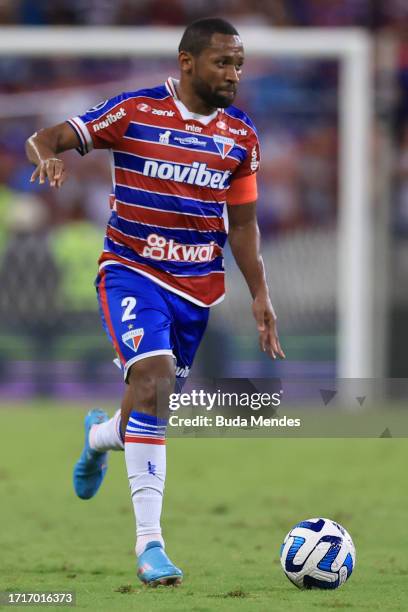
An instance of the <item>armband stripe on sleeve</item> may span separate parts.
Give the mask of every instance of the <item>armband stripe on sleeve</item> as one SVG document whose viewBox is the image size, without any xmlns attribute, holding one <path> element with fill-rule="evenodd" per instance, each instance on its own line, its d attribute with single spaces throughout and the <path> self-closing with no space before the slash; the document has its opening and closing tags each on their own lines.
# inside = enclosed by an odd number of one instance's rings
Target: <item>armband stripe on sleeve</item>
<svg viewBox="0 0 408 612">
<path fill-rule="evenodd" d="M 251 174 L 242 178 L 238 178 L 232 182 L 230 188 L 228 189 L 226 197 L 228 205 L 232 205 L 247 204 L 256 201 L 258 196 L 257 189 L 257 183 L 256 174 Z"/>
<path fill-rule="evenodd" d="M 84 142 L 81 134 L 79 130 L 76 126 L 71 120 L 67 120 L 67 123 L 76 134 L 78 138 L 80 144 L 79 145 L 76 149 L 81 155 L 85 155 L 86 151 L 87 152 L 84 148 Z"/>
<path fill-rule="evenodd" d="M 93 144 L 91 136 L 87 127 L 85 123 L 78 117 L 75 117 L 71 119 L 70 118 L 69 122 L 73 128 L 74 128 L 80 139 L 83 150 L 83 153 L 89 153 L 93 148 Z"/>
</svg>

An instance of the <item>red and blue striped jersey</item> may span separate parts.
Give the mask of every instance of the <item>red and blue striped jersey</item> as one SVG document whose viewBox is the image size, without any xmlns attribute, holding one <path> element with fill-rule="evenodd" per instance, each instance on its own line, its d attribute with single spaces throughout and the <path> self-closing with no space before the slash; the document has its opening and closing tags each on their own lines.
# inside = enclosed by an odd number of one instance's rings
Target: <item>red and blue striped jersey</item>
<svg viewBox="0 0 408 612">
<path fill-rule="evenodd" d="M 116 264 L 127 266 L 198 305 L 209 306 L 221 301 L 224 295 L 223 247 L 227 237 L 227 221 L 224 212 L 228 191 L 233 181 L 255 173 L 259 165 L 259 145 L 255 128 L 246 114 L 233 106 L 215 111 L 211 116 L 191 114 L 177 97 L 175 80 L 169 79 L 164 85 L 149 89 L 123 93 L 92 108 L 84 114 L 68 120 L 80 139 L 79 153 L 85 154 L 94 148 L 110 149 L 113 186 L 111 197 L 111 214 L 107 227 L 103 253 L 99 260 L 100 267 Z"/>
</svg>

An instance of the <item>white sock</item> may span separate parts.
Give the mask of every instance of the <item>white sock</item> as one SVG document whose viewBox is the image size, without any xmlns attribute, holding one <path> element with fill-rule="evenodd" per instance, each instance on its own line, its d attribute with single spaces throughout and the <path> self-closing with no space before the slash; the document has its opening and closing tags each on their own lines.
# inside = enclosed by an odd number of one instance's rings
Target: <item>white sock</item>
<svg viewBox="0 0 408 612">
<path fill-rule="evenodd" d="M 121 411 L 119 409 L 112 418 L 105 422 L 93 425 L 90 430 L 89 435 L 89 443 L 91 448 L 99 452 L 104 452 L 110 450 L 124 450 L 124 444 L 121 437 L 120 432 Z"/>
<path fill-rule="evenodd" d="M 137 536 L 137 540 L 135 550 L 137 556 L 140 556 L 144 551 L 148 543 L 152 541 L 159 541 L 162 545 L 164 549 L 164 545 L 165 547 L 164 541 L 162 536 L 159 532 L 158 534 L 140 535 Z"/>
<path fill-rule="evenodd" d="M 125 456 L 131 494 L 136 520 L 136 533 L 137 537 L 136 552 L 138 556 L 143 552 L 147 544 L 151 541 L 160 541 L 164 545 L 161 533 L 160 519 L 161 515 L 166 469 L 166 457 L 165 434 L 167 420 L 158 418 L 141 412 L 132 411 L 126 430 L 125 441 Z"/>
</svg>

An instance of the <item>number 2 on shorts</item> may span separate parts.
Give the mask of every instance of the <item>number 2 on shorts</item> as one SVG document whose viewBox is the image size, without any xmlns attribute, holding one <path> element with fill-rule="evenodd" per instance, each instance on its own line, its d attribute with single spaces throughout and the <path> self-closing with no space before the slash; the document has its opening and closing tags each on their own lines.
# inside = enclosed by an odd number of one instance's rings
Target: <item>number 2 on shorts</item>
<svg viewBox="0 0 408 612">
<path fill-rule="evenodd" d="M 130 296 L 122 299 L 121 305 L 124 310 L 121 321 L 123 322 L 136 319 L 136 314 L 133 313 L 133 311 L 136 306 L 136 302 L 137 302 L 136 298 Z"/>
</svg>

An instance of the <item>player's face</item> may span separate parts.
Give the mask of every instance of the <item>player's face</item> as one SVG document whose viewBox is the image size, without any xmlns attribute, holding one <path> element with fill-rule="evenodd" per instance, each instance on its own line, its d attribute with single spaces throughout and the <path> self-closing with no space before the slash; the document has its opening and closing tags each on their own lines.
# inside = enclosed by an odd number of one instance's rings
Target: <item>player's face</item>
<svg viewBox="0 0 408 612">
<path fill-rule="evenodd" d="M 238 82 L 241 76 L 244 59 L 244 52 L 242 42 L 239 36 L 215 33 L 212 37 L 210 46 L 203 50 L 199 56 L 194 59 L 192 66 L 192 85 L 197 95 L 208 105 L 215 108 L 220 107 L 224 108 L 232 104 L 236 95 Z"/>
</svg>

